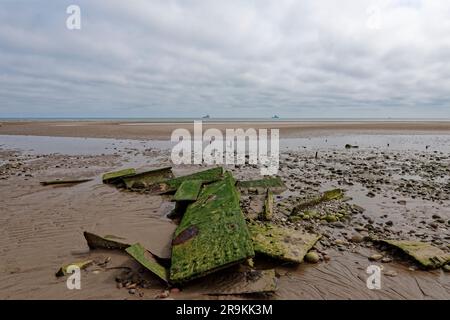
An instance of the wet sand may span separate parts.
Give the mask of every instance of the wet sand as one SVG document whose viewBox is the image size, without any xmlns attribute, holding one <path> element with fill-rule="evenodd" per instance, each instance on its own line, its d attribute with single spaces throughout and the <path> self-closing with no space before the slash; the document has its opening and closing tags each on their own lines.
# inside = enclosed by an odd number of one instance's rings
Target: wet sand
<svg viewBox="0 0 450 320">
<path fill-rule="evenodd" d="M 121 139 L 156 139 L 165 140 L 170 139 L 171 132 L 178 128 L 184 128 L 193 131 L 193 123 L 169 123 L 97 121 L 1 121 L 0 135 L 26 135 L 72 137 L 110 138 Z M 311 122 L 291 122 L 283 121 L 269 122 L 240 122 L 236 123 L 226 122 L 203 122 L 204 130 L 211 128 L 223 129 L 244 128 L 266 129 L 276 128 L 280 129 L 280 137 L 285 138 L 290 138 L 310 136 L 331 135 L 343 133 L 350 133 L 354 134 L 365 133 L 403 134 L 450 133 L 450 121 L 393 121 L 385 122 L 379 121 Z"/>
<path fill-rule="evenodd" d="M 89 251 L 82 234 L 84 230 L 108 234 L 126 234 L 130 232 L 156 254 L 165 257 L 176 223 L 165 216 L 173 209 L 173 203 L 163 196 L 151 196 L 120 190 L 100 182 L 100 175 L 109 170 L 126 167 L 146 167 L 170 165 L 169 150 L 153 146 L 151 141 L 117 140 L 106 141 L 76 140 L 53 140 L 43 137 L 24 141 L 19 137 L 4 137 L 0 136 L 0 273 L 0 299 L 153 299 L 167 288 L 158 279 L 146 273 L 125 254 L 112 251 Z M 367 257 L 381 250 L 369 242 L 355 243 L 350 240 L 355 233 L 363 235 L 370 231 L 380 236 L 427 241 L 447 251 L 450 243 L 450 155 L 446 146 L 450 145 L 450 135 L 432 136 L 417 136 L 405 149 L 387 148 L 384 140 L 373 140 L 375 145 L 353 150 L 344 150 L 340 140 L 334 144 L 316 132 L 321 145 L 308 139 L 296 141 L 297 149 L 288 144 L 280 159 L 280 175 L 290 189 L 277 198 L 276 218 L 280 223 L 318 232 L 324 235 L 315 248 L 323 259 L 317 264 L 304 263 L 298 266 L 273 265 L 259 256 L 255 265 L 262 267 L 275 267 L 278 275 L 278 290 L 270 299 L 450 299 L 450 276 L 442 270 L 423 271 L 404 257 L 392 254 L 392 263 L 370 262 Z M 308 220 L 289 222 L 282 211 L 303 194 L 312 194 L 334 187 L 344 188 L 351 199 L 348 203 L 363 207 L 365 212 L 357 212 L 340 224 L 323 224 Z M 159 136 L 145 126 L 125 126 L 139 129 L 121 131 L 122 126 L 110 124 L 96 125 L 90 122 L 80 132 L 72 127 L 67 131 L 44 131 L 45 124 L 3 124 L 0 134 L 13 134 L 16 129 L 18 134 L 83 136 L 105 137 L 117 130 L 115 138 L 162 138 L 168 129 Z M 82 290 L 67 290 L 64 278 L 56 278 L 54 274 L 61 265 L 91 258 L 100 264 L 109 257 L 107 267 L 94 266 L 82 272 Z M 205 295 L 214 284 L 207 276 L 181 288 L 181 292 L 170 294 L 169 298 L 216 299 L 221 297 Z M 126 270 L 132 270 L 135 276 L 145 278 L 146 286 L 131 294 L 124 288 L 117 288 L 116 278 Z M 369 290 L 366 286 L 366 268 L 371 264 L 382 265 L 386 274 L 382 277 L 382 290 Z M 73 186 L 41 186 L 38 181 L 78 177 L 95 179 L 89 182 Z M 250 166 L 228 167 L 237 178 L 255 177 L 259 170 Z M 174 173 L 179 174 L 200 170 L 205 166 L 175 166 Z M 341 132 L 353 143 L 363 142 L 365 138 L 354 134 L 353 130 Z M 391 129 L 376 131 L 393 141 Z M 443 124 L 438 130 L 427 131 L 428 135 L 444 134 Z M 407 130 L 419 130 L 414 123 Z M 103 132 L 103 125 L 113 130 Z M 247 298 L 242 295 L 227 298 Z M 75 150 L 72 143 L 80 146 Z M 243 199 L 251 200 L 244 194 Z"/>
</svg>

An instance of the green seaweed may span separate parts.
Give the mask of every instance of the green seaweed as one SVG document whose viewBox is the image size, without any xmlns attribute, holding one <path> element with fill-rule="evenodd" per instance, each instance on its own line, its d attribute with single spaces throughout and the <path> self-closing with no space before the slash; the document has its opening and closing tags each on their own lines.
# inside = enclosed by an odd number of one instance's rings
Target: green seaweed
<svg viewBox="0 0 450 320">
<path fill-rule="evenodd" d="M 422 266 L 428 269 L 435 269 L 440 267 L 444 265 L 448 262 L 450 262 L 450 254 L 446 253 L 440 249 L 431 245 L 427 243 L 415 241 L 391 240 L 379 240 L 383 243 L 390 245 L 399 249 L 411 257 L 416 261 Z"/>
<path fill-rule="evenodd" d="M 196 202 L 189 205 L 174 235 L 174 240 L 172 248 L 172 264 L 170 270 L 170 280 L 175 283 L 179 283 L 203 276 L 212 272 L 243 261 L 254 256 L 253 247 L 245 220 L 240 208 L 239 195 L 235 187 L 235 180 L 228 171 L 222 180 L 206 185 L 202 190 Z"/>
<path fill-rule="evenodd" d="M 273 258 L 289 262 L 298 263 L 302 262 L 306 254 L 315 244 L 320 239 L 321 235 L 312 234 L 288 228 L 280 227 L 270 223 L 266 223 L 252 222 L 249 227 L 252 237 L 255 252 L 266 255 Z"/>
<path fill-rule="evenodd" d="M 222 167 L 218 167 L 206 170 L 192 174 L 171 179 L 161 182 L 150 185 L 148 188 L 149 192 L 155 194 L 160 194 L 171 193 L 176 192 L 182 183 L 187 180 L 200 180 L 204 183 L 210 183 L 219 180 L 223 177 L 223 173 L 224 171 Z"/>
<path fill-rule="evenodd" d="M 286 190 L 286 187 L 284 183 L 281 179 L 280 177 L 266 177 L 266 178 L 258 180 L 240 181 L 239 180 L 237 184 L 238 188 L 242 190 L 245 189 L 249 190 L 250 189 L 255 189 L 259 192 L 263 192 L 268 189 L 274 193 L 277 194 L 281 193 Z"/>
<path fill-rule="evenodd" d="M 197 198 L 200 192 L 201 187 L 204 181 L 200 180 L 186 180 L 182 182 L 182 183 L 175 193 L 174 198 L 175 201 L 195 201 Z"/>
<path fill-rule="evenodd" d="M 131 176 L 127 176 L 122 179 L 124 182 L 127 188 L 132 189 L 143 189 L 155 183 L 160 182 L 167 179 L 173 178 L 172 167 L 166 167 L 150 170 L 143 172 L 139 172 Z"/>
<path fill-rule="evenodd" d="M 169 282 L 169 277 L 168 270 L 163 266 L 156 260 L 156 256 L 147 250 L 141 245 L 141 244 L 137 243 L 130 246 L 126 249 L 126 252 L 147 269 L 153 273 L 166 282 Z"/>
<path fill-rule="evenodd" d="M 136 174 L 136 170 L 133 168 L 127 168 L 129 169 L 125 169 L 117 171 L 106 173 L 102 176 L 102 179 L 103 183 L 113 184 L 121 180 L 122 178 Z"/>
</svg>

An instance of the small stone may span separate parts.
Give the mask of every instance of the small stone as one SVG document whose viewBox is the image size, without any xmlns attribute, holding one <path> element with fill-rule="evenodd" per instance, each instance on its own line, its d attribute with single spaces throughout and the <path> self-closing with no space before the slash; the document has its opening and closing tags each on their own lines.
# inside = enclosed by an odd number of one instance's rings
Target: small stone
<svg viewBox="0 0 450 320">
<path fill-rule="evenodd" d="M 381 262 L 385 263 L 389 263 L 392 262 L 392 258 L 388 257 L 383 257 L 381 260 Z"/>
<path fill-rule="evenodd" d="M 368 192 L 366 196 L 370 198 L 374 198 L 376 196 L 373 192 L 369 192 L 369 194 Z"/>
<path fill-rule="evenodd" d="M 398 275 L 396 271 L 392 270 L 386 270 L 388 271 L 384 271 L 383 274 L 390 277 L 394 277 Z"/>
<path fill-rule="evenodd" d="M 443 270 L 446 272 L 450 272 L 450 264 L 447 264 L 443 266 Z"/>
<path fill-rule="evenodd" d="M 369 260 L 373 261 L 377 261 L 382 259 L 383 257 L 383 255 L 379 254 L 373 254 L 373 255 L 369 257 Z"/>
<path fill-rule="evenodd" d="M 364 238 L 361 234 L 357 233 L 355 234 L 353 234 L 350 240 L 351 240 L 351 242 L 355 243 L 359 243 L 363 242 Z"/>
<path fill-rule="evenodd" d="M 128 293 L 134 295 L 136 293 L 136 289 L 130 289 L 129 288 Z"/>
<path fill-rule="evenodd" d="M 401 205 L 406 205 L 406 201 L 404 200 L 400 200 L 396 202 Z"/>
<path fill-rule="evenodd" d="M 385 223 L 387 226 L 392 226 L 393 225 L 393 221 L 390 220 Z"/>
<path fill-rule="evenodd" d="M 317 252 L 313 251 L 309 251 L 305 256 L 305 260 L 310 263 L 317 263 L 320 259 L 320 258 Z"/>
<path fill-rule="evenodd" d="M 335 242 L 336 245 L 342 245 L 346 242 L 344 240 L 340 239 L 336 239 Z"/>
</svg>

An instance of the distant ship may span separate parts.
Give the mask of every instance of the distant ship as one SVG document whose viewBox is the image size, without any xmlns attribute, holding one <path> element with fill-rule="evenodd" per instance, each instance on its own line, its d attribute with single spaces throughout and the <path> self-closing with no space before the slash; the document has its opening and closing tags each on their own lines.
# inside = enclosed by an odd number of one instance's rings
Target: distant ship
<svg viewBox="0 0 450 320">
<path fill-rule="evenodd" d="M 209 119 L 210 117 L 208 113 L 207 115 L 203 116 L 202 119 Z"/>
<path fill-rule="evenodd" d="M 274 119 L 279 119 L 279 116 L 277 115 L 275 115 L 271 118 Z"/>
</svg>

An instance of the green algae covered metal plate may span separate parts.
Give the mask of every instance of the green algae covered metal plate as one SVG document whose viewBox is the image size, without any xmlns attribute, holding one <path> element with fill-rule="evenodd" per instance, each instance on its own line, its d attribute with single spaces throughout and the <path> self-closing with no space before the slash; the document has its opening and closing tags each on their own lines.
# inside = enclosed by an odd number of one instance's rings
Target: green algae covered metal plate
<svg viewBox="0 0 450 320">
<path fill-rule="evenodd" d="M 165 168 L 160 168 L 143 172 L 139 172 L 134 175 L 130 176 L 126 176 L 123 180 L 127 188 L 132 189 L 142 189 L 147 187 L 155 183 L 160 182 L 167 179 L 173 178 L 172 167 L 163 167 Z"/>
<path fill-rule="evenodd" d="M 223 177 L 223 172 L 224 172 L 222 167 L 218 167 L 206 170 L 192 174 L 172 179 L 167 180 L 163 182 L 153 184 L 153 185 L 149 186 L 148 190 L 152 193 L 157 194 L 161 194 L 175 192 L 180 186 L 184 181 L 191 180 L 200 180 L 204 183 L 208 183 L 213 182 L 219 180 Z"/>
<path fill-rule="evenodd" d="M 56 273 L 56 277 L 59 277 L 64 276 L 70 274 L 68 271 L 69 271 L 69 267 L 75 266 L 76 267 L 80 269 L 84 269 L 89 266 L 93 264 L 93 260 L 87 260 L 85 261 L 77 262 L 66 265 L 61 267 Z"/>
<path fill-rule="evenodd" d="M 126 249 L 126 252 L 131 256 L 143 266 L 150 271 L 166 282 L 170 281 L 169 280 L 168 270 L 157 261 L 155 256 L 138 243 L 134 244 Z"/>
<path fill-rule="evenodd" d="M 268 189 L 274 193 L 281 193 L 286 190 L 286 187 L 284 183 L 281 179 L 280 177 L 266 177 L 266 178 L 258 180 L 242 181 L 238 181 L 237 186 L 241 189 L 255 189 L 259 191 L 261 193 Z"/>
<path fill-rule="evenodd" d="M 442 250 L 427 243 L 415 241 L 389 240 L 381 240 L 381 242 L 388 244 L 401 250 L 405 253 L 411 257 L 421 265 L 428 269 L 433 269 L 438 268 L 450 261 L 450 254 L 446 253 Z"/>
<path fill-rule="evenodd" d="M 262 223 L 254 222 L 248 225 L 251 233 L 255 252 L 266 255 L 273 258 L 289 262 L 300 263 L 302 262 L 305 255 L 315 244 L 320 239 L 320 235 L 307 233 L 288 228 L 280 227 L 270 223 Z"/>
<path fill-rule="evenodd" d="M 177 190 L 174 196 L 174 200 L 177 201 L 195 201 L 197 198 L 200 192 L 203 182 L 200 180 L 185 180 L 180 186 Z"/>
<path fill-rule="evenodd" d="M 326 191 L 325 192 L 317 196 L 304 200 L 297 204 L 293 210 L 293 213 L 296 214 L 302 211 L 307 209 L 318 205 L 325 202 L 342 199 L 344 197 L 344 193 L 343 190 L 339 189 L 334 189 Z"/>
<path fill-rule="evenodd" d="M 134 175 L 136 174 L 136 170 L 133 168 L 127 168 L 129 169 L 125 169 L 117 171 L 106 173 L 102 176 L 102 179 L 103 183 L 114 183 L 123 178 L 129 176 Z"/>
<path fill-rule="evenodd" d="M 227 172 L 222 180 L 204 186 L 196 202 L 189 205 L 180 224 L 176 230 L 172 244 L 172 258 L 170 272 L 170 280 L 174 283 L 180 283 L 196 278 L 237 263 L 254 256 L 253 246 L 245 220 L 240 208 L 239 195 L 235 187 L 235 181 L 231 174 Z"/>
</svg>

